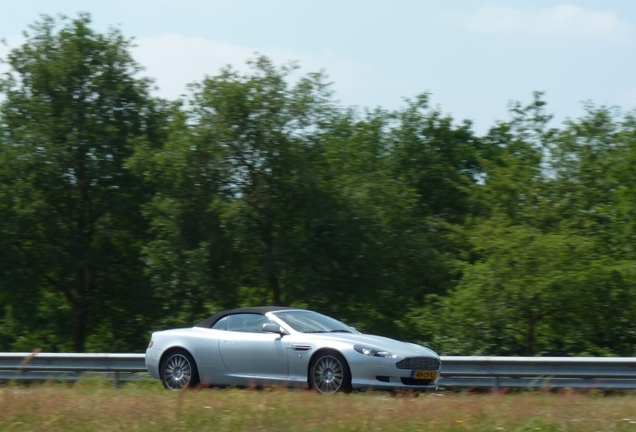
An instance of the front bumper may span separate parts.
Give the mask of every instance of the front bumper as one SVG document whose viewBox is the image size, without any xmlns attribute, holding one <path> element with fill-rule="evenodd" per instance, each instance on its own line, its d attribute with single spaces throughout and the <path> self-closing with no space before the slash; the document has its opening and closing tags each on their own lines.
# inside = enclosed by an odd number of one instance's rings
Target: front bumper
<svg viewBox="0 0 636 432">
<path fill-rule="evenodd" d="M 425 380 L 416 380 L 411 378 L 412 370 L 397 368 L 393 359 L 368 359 L 373 361 L 348 362 L 352 376 L 352 388 L 358 390 L 368 389 L 385 390 L 398 390 L 400 389 L 418 391 L 435 390 L 438 386 L 437 384 L 440 378 L 440 370 L 435 370 L 435 379 Z"/>
</svg>

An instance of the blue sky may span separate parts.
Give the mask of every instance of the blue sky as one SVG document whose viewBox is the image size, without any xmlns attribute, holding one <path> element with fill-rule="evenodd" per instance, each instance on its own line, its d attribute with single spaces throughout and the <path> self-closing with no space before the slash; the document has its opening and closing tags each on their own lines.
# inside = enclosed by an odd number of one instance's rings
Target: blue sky
<svg viewBox="0 0 636 432">
<path fill-rule="evenodd" d="M 243 70 L 245 61 L 257 52 L 267 55 L 279 63 L 297 59 L 304 72 L 324 70 L 334 83 L 335 97 L 347 106 L 394 109 L 404 106 L 403 100 L 424 92 L 431 92 L 431 102 L 458 120 L 472 119 L 476 133 L 483 133 L 498 120 L 506 120 L 509 101 L 530 102 L 533 90 L 545 91 L 549 111 L 555 114 L 555 127 L 567 117 L 576 118 L 583 114 L 583 101 L 591 101 L 598 105 L 617 106 L 626 111 L 636 108 L 636 0 L 568 1 L 394 0 L 126 0 L 95 1 L 63 0 L 23 0 L 4 7 L 0 16 L 0 34 L 11 47 L 20 43 L 20 34 L 42 14 L 75 16 L 80 11 L 91 13 L 96 30 L 104 31 L 110 26 L 117 26 L 126 36 L 135 38 L 134 56 L 146 69 L 146 75 L 156 79 L 160 96 L 173 99 L 186 92 L 186 84 L 216 73 L 227 63 Z M 6 48 L 0 48 L 0 55 L 6 55 Z"/>
</svg>

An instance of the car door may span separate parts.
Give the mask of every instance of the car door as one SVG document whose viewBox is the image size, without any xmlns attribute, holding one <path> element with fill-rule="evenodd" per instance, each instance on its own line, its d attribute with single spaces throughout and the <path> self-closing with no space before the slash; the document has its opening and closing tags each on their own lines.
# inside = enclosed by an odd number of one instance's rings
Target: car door
<svg viewBox="0 0 636 432">
<path fill-rule="evenodd" d="M 287 344 L 283 337 L 277 334 L 262 332 L 262 325 L 270 321 L 266 316 L 259 314 L 243 313 L 228 316 L 227 324 L 225 333 L 219 341 L 219 347 L 222 359 L 227 369 L 233 374 L 259 377 L 281 379 L 288 377 L 288 353 Z"/>
</svg>

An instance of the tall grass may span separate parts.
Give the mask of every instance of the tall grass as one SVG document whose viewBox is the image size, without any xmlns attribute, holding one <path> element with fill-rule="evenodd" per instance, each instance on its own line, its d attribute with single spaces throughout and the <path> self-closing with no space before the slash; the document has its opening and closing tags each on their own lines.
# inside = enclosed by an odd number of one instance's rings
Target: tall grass
<svg viewBox="0 0 636 432">
<path fill-rule="evenodd" d="M 636 431 L 636 393 L 607 396 L 601 394 L 568 392 L 564 393 L 539 392 L 510 394 L 427 393 L 420 396 L 379 393 L 356 393 L 349 395 L 321 396 L 308 391 L 269 389 L 264 390 L 206 389 L 181 392 L 168 392 L 156 385 L 129 384 L 118 390 L 104 384 L 79 382 L 73 385 L 57 384 L 0 387 L 0 430 L 97 431 L 131 430 L 136 431 L 183 431 L 188 430 L 247 431 L 448 431 Z"/>
</svg>

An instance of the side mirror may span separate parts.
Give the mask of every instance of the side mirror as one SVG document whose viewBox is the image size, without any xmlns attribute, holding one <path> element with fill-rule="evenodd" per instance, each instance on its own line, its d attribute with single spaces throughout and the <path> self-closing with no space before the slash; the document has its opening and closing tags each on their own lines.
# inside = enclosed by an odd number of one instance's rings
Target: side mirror
<svg viewBox="0 0 636 432">
<path fill-rule="evenodd" d="M 262 325 L 262 331 L 266 333 L 274 333 L 278 334 L 282 336 L 288 334 L 287 332 L 278 325 L 270 322 L 271 323 L 266 323 Z"/>
</svg>

